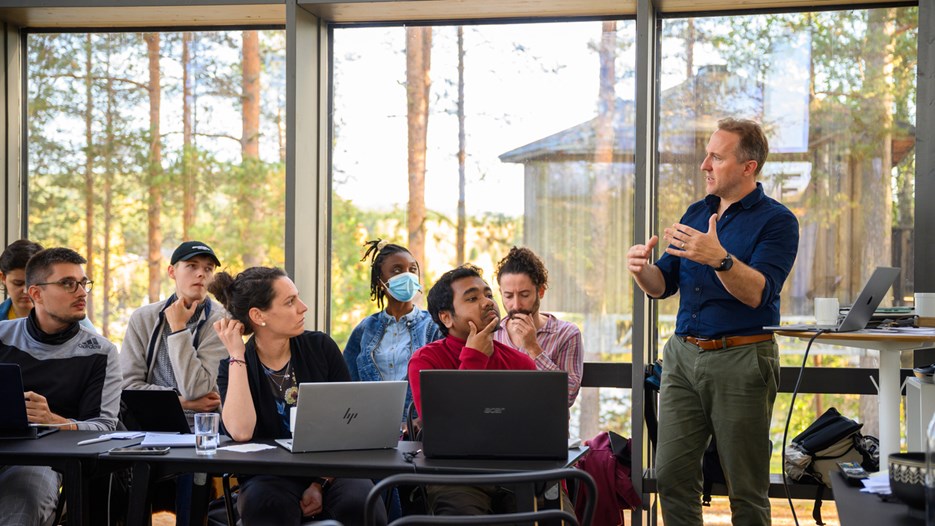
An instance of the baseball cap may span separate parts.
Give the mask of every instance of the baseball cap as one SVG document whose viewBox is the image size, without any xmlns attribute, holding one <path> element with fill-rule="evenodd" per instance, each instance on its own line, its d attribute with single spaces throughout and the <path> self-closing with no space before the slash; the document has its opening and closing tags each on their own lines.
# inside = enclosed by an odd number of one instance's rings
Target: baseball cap
<svg viewBox="0 0 935 526">
<path fill-rule="evenodd" d="M 204 243 L 199 241 L 186 241 L 181 244 L 175 250 L 172 255 L 170 262 L 173 265 L 180 261 L 186 261 L 197 255 L 206 255 L 210 257 L 219 268 L 221 266 L 220 262 L 212 249 Z"/>
</svg>

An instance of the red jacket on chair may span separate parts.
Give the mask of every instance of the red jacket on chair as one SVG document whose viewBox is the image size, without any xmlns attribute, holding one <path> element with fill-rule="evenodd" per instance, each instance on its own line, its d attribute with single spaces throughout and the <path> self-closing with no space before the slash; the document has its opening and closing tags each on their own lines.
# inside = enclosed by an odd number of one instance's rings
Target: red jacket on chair
<svg viewBox="0 0 935 526">
<path fill-rule="evenodd" d="M 598 491 L 593 524 L 604 526 L 624 526 L 624 510 L 639 508 L 641 504 L 641 499 L 634 489 L 630 476 L 630 462 L 623 462 L 615 455 L 608 432 L 602 432 L 585 443 L 590 447 L 588 454 L 578 462 L 577 467 L 587 472 L 595 481 Z M 576 514 L 581 517 L 585 500 L 579 497 L 576 501 Z M 629 457 L 630 440 L 617 436 L 626 442 L 622 456 Z M 586 491 L 581 487 L 580 492 Z M 593 499 L 595 496 L 586 496 Z"/>
</svg>

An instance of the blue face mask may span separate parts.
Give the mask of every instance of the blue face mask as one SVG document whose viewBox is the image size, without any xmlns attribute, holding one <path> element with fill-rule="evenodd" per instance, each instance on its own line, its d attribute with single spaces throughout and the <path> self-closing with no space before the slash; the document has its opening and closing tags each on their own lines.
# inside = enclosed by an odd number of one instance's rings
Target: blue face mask
<svg viewBox="0 0 935 526">
<path fill-rule="evenodd" d="M 419 282 L 419 277 L 411 272 L 401 274 L 397 275 L 388 280 L 385 284 L 387 291 L 392 297 L 401 302 L 410 302 L 422 288 Z"/>
</svg>

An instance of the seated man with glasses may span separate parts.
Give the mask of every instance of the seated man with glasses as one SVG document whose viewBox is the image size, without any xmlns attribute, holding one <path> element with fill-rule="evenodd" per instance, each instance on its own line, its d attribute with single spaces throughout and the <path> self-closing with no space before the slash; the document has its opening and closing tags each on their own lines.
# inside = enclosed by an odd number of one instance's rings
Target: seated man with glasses
<svg viewBox="0 0 935 526">
<path fill-rule="evenodd" d="M 29 258 L 44 248 L 39 244 L 27 239 L 20 239 L 7 246 L 0 255 L 0 285 L 7 294 L 7 299 L 0 304 L 0 320 L 14 319 L 26 317 L 33 308 L 32 300 L 28 296 L 25 284 L 25 268 Z M 96 330 L 89 319 L 85 317 L 79 323 L 90 330 Z"/>
<path fill-rule="evenodd" d="M 27 262 L 25 277 L 27 291 L 34 307 L 27 317 L 0 322 L 0 362 L 18 364 L 22 372 L 27 417 L 31 423 L 57 426 L 62 429 L 111 431 L 115 429 L 119 407 L 121 378 L 116 347 L 103 337 L 81 326 L 80 321 L 85 318 L 88 293 L 92 286 L 82 267 L 87 261 L 72 249 L 53 248 L 39 251 Z M 48 466 L 0 466 L 0 514 L 5 524 L 44 524 L 55 511 L 59 493 L 60 476 Z"/>
</svg>

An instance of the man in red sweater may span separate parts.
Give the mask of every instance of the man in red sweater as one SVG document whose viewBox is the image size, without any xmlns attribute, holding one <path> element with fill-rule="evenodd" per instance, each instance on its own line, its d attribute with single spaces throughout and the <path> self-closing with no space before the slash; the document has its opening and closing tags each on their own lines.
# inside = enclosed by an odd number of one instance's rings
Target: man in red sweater
<svg viewBox="0 0 935 526">
<path fill-rule="evenodd" d="M 420 370 L 439 369 L 484 370 L 536 370 L 535 364 L 526 354 L 493 340 L 493 333 L 499 329 L 500 313 L 490 287 L 481 276 L 481 269 L 467 264 L 444 273 L 437 281 L 428 294 L 428 311 L 446 338 L 431 343 L 417 350 L 412 356 L 408 365 L 408 376 L 416 406 L 421 416 Z"/>
<path fill-rule="evenodd" d="M 415 404 L 421 416 L 420 371 L 435 369 L 487 370 L 536 370 L 535 363 L 525 354 L 493 340 L 493 333 L 499 328 L 500 314 L 490 287 L 481 276 L 481 270 L 473 265 L 463 265 L 447 272 L 439 278 L 428 294 L 428 310 L 441 331 L 446 337 L 422 347 L 413 354 L 408 364 L 408 376 Z M 515 511 L 516 507 L 512 493 L 502 487 L 444 486 L 427 486 L 426 491 L 427 503 L 436 515 L 481 515 L 493 513 Z"/>
</svg>

